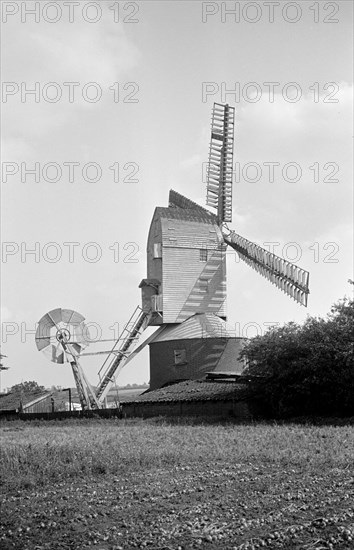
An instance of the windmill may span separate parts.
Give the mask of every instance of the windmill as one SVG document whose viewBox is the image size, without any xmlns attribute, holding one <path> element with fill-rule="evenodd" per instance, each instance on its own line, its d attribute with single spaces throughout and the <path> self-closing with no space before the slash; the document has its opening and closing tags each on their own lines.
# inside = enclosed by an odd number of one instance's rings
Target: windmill
<svg viewBox="0 0 354 550">
<path fill-rule="evenodd" d="M 71 363 L 83 409 L 103 407 L 105 398 L 119 371 L 146 345 L 150 344 L 150 387 L 154 388 L 178 379 L 195 378 L 209 371 L 242 368 L 234 358 L 241 341 L 229 334 L 226 327 L 226 251 L 228 246 L 236 251 L 241 259 L 299 304 L 306 306 L 309 292 L 309 273 L 230 230 L 227 225 L 232 219 L 232 190 L 235 108 L 214 102 L 211 124 L 211 137 L 207 175 L 207 205 L 215 210 L 215 214 L 175 191 L 170 190 L 168 207 L 156 207 L 150 227 L 147 245 L 147 277 L 141 281 L 142 307 L 138 306 L 111 350 L 107 352 L 107 357 L 99 371 L 99 382 L 96 388 L 90 386 L 79 363 L 79 357 L 88 340 L 84 338 L 83 317 L 70 310 L 54 310 L 41 319 L 36 337 L 38 349 L 49 348 L 54 363 L 64 358 Z M 147 326 L 159 326 L 158 330 L 139 347 L 134 347 L 140 335 Z M 43 336 L 39 330 L 41 325 L 49 327 Z M 69 330 L 73 323 L 77 328 Z M 52 338 L 56 340 L 53 348 Z"/>
</svg>

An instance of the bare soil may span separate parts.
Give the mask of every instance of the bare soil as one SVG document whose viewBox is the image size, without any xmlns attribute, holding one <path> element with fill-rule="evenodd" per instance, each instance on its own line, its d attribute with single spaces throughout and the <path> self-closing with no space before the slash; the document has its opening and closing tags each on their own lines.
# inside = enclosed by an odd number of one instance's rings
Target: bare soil
<svg viewBox="0 0 354 550">
<path fill-rule="evenodd" d="M 247 463 L 191 463 L 186 465 L 138 471 L 120 476 L 103 474 L 84 479 L 66 480 L 38 489 L 17 490 L 1 497 L 2 520 L 0 535 L 1 550 L 85 549 L 94 547 L 100 550 L 117 550 L 133 548 L 144 548 L 158 550 L 185 550 L 194 548 L 221 549 L 249 549 L 258 548 L 319 550 L 323 549 L 352 550 L 354 546 L 354 473 L 352 465 L 341 468 L 324 468 L 314 474 L 311 470 L 297 466 L 283 468 L 271 462 L 255 460 Z"/>
</svg>

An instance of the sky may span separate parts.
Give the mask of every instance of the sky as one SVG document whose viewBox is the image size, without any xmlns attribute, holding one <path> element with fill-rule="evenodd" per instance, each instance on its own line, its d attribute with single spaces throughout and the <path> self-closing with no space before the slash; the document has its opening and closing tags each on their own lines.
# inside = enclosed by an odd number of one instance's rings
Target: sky
<svg viewBox="0 0 354 550">
<path fill-rule="evenodd" d="M 204 206 L 206 196 L 205 167 L 208 157 L 212 102 L 227 102 L 236 109 L 232 230 L 311 272 L 308 308 L 298 305 L 230 252 L 227 256 L 228 324 L 237 336 L 251 337 L 264 332 L 269 324 L 304 321 L 307 315 L 326 316 L 334 302 L 351 292 L 347 279 L 352 278 L 352 136 L 352 30 L 352 2 L 251 2 L 145 1 L 137 2 L 2 2 L 2 171 L 1 348 L 10 369 L 1 373 L 1 388 L 31 379 L 46 387 L 74 385 L 70 366 L 51 363 L 36 347 L 33 335 L 40 317 L 58 307 L 74 309 L 85 317 L 92 339 L 113 339 L 140 303 L 139 283 L 146 275 L 146 241 L 155 206 L 168 206 L 168 192 L 172 188 Z M 146 348 L 119 374 L 118 385 L 149 381 L 149 356 Z M 82 364 L 92 384 L 96 383 L 103 356 L 83 357 Z M 87 352 L 103 350 L 112 344 L 92 342 Z"/>
</svg>

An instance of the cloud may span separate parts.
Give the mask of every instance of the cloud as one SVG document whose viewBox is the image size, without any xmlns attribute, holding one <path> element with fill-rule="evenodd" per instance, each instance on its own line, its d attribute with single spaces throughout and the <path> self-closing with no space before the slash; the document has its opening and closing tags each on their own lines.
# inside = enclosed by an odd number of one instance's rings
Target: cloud
<svg viewBox="0 0 354 550">
<path fill-rule="evenodd" d="M 5 37 L 9 47 L 3 51 L 3 74 L 7 80 L 24 81 L 61 81 L 69 80 L 86 82 L 96 80 L 108 85 L 137 65 L 139 58 L 139 51 L 125 32 L 124 26 L 115 24 L 112 20 L 103 18 L 98 24 L 89 24 L 79 19 L 71 24 L 67 21 L 54 24 L 43 24 L 28 23 L 24 25 L 18 20 L 17 24 L 4 28 Z"/>
<path fill-rule="evenodd" d="M 4 322 L 13 321 L 13 316 L 11 310 L 5 306 L 1 306 L 0 311 L 1 320 L 2 324 Z"/>
<path fill-rule="evenodd" d="M 313 97 L 308 94 L 297 103 L 289 104 L 278 95 L 272 104 L 265 99 L 255 104 L 242 104 L 237 111 L 236 121 L 234 161 L 241 164 L 239 184 L 234 185 L 234 206 L 243 219 L 245 234 L 248 238 L 279 239 L 279 234 L 285 240 L 330 238 L 335 235 L 339 218 L 345 225 L 351 222 L 352 217 L 349 199 L 352 176 L 351 122 L 351 100 L 353 87 L 342 81 L 339 85 L 338 103 L 324 103 L 322 94 L 318 103 L 313 103 Z M 284 178 L 283 168 L 290 162 L 298 163 L 301 171 L 300 181 L 292 182 Z M 261 179 L 256 182 L 246 178 L 241 170 L 249 162 L 258 164 L 261 170 Z M 264 162 L 276 162 L 280 164 L 275 170 L 275 181 L 270 182 L 269 169 Z M 316 182 L 315 162 L 319 172 Z"/>
<path fill-rule="evenodd" d="M 194 154 L 194 155 L 181 161 L 180 164 L 180 168 L 184 169 L 188 169 L 192 167 L 199 166 L 201 166 L 202 161 L 202 157 L 198 154 Z"/>
<path fill-rule="evenodd" d="M 107 27 L 103 25 L 94 25 L 90 29 L 82 25 L 79 30 L 66 27 L 64 34 L 58 26 L 54 32 L 42 26 L 40 32 L 33 33 L 30 38 L 34 52 L 42 58 L 41 66 L 37 68 L 39 78 L 45 72 L 47 77 L 56 81 L 64 79 L 83 82 L 95 81 L 108 86 L 120 78 L 136 65 L 138 60 L 138 50 L 128 38 L 121 27 Z M 31 72 L 32 78 L 36 77 L 35 72 Z"/>
<path fill-rule="evenodd" d="M 11 157 L 16 142 L 24 153 L 30 151 L 23 142 L 34 144 L 44 137 L 46 143 L 51 132 L 60 133 L 66 126 L 74 121 L 77 126 L 83 125 L 80 116 L 87 116 L 87 111 L 100 110 L 105 113 L 108 101 L 111 108 L 113 101 L 113 91 L 108 88 L 118 81 L 121 89 L 125 82 L 135 82 L 134 73 L 140 59 L 140 53 L 121 25 L 115 25 L 111 20 L 103 21 L 98 24 L 89 24 L 80 22 L 61 24 L 18 24 L 5 28 L 7 48 L 3 51 L 2 70 L 3 81 L 18 83 L 19 89 L 17 94 L 9 97 L 3 107 L 4 126 L 6 130 L 3 135 L 6 154 L 10 151 Z M 103 96 L 96 104 L 85 100 L 83 94 L 87 93 L 88 98 L 94 97 L 95 91 L 94 87 L 85 89 L 84 85 L 91 82 L 97 83 L 96 90 L 101 90 Z M 26 95 L 25 102 L 21 102 L 21 91 L 35 89 L 36 83 L 39 90 L 39 102 L 35 101 L 35 95 Z M 55 88 L 59 91 L 59 102 L 51 103 L 47 98 L 55 97 Z M 69 87 L 74 95 L 74 103 L 69 101 Z M 46 89 L 45 84 L 53 82 L 54 87 Z M 80 83 L 75 86 L 63 83 Z"/>
<path fill-rule="evenodd" d="M 289 103 L 279 94 L 275 94 L 273 103 L 268 102 L 268 96 L 264 94 L 258 103 L 249 103 L 243 102 L 236 111 L 236 146 L 240 155 L 244 155 L 245 149 L 252 149 L 253 156 L 270 160 L 282 157 L 290 159 L 294 156 L 301 154 L 303 158 L 321 156 L 340 151 L 338 140 L 346 140 L 351 133 L 351 105 L 353 93 L 353 86 L 345 82 L 340 82 L 338 91 L 331 99 L 337 99 L 339 103 L 326 103 L 330 89 L 325 93 L 320 94 L 318 103 L 314 102 L 314 95 L 309 93 L 295 103 Z"/>
</svg>

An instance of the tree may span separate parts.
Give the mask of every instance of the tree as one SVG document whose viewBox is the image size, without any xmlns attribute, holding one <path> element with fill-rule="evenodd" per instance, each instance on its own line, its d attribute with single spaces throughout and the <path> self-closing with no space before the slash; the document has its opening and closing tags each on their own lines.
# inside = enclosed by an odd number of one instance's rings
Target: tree
<svg viewBox="0 0 354 550">
<path fill-rule="evenodd" d="M 305 415 L 347 415 L 354 414 L 354 347 L 353 342 L 354 320 L 354 301 L 346 298 L 333 305 L 326 319 L 309 317 L 302 326 L 292 322 L 288 323 L 282 327 L 273 327 L 263 336 L 257 336 L 247 343 L 241 354 L 248 362 L 247 373 L 253 376 L 253 384 L 261 395 L 268 413 L 274 416 Z"/>
<path fill-rule="evenodd" d="M 41 392 L 45 391 L 45 387 L 43 386 L 38 385 L 38 383 L 34 381 L 25 381 L 15 385 L 10 388 L 10 392 L 13 393 L 22 393 Z"/>
<path fill-rule="evenodd" d="M 7 358 L 7 356 L 3 354 L 0 353 L 0 371 L 3 370 L 8 370 L 10 367 L 6 365 L 4 365 L 3 361 L 2 363 L 3 358 Z"/>
</svg>

